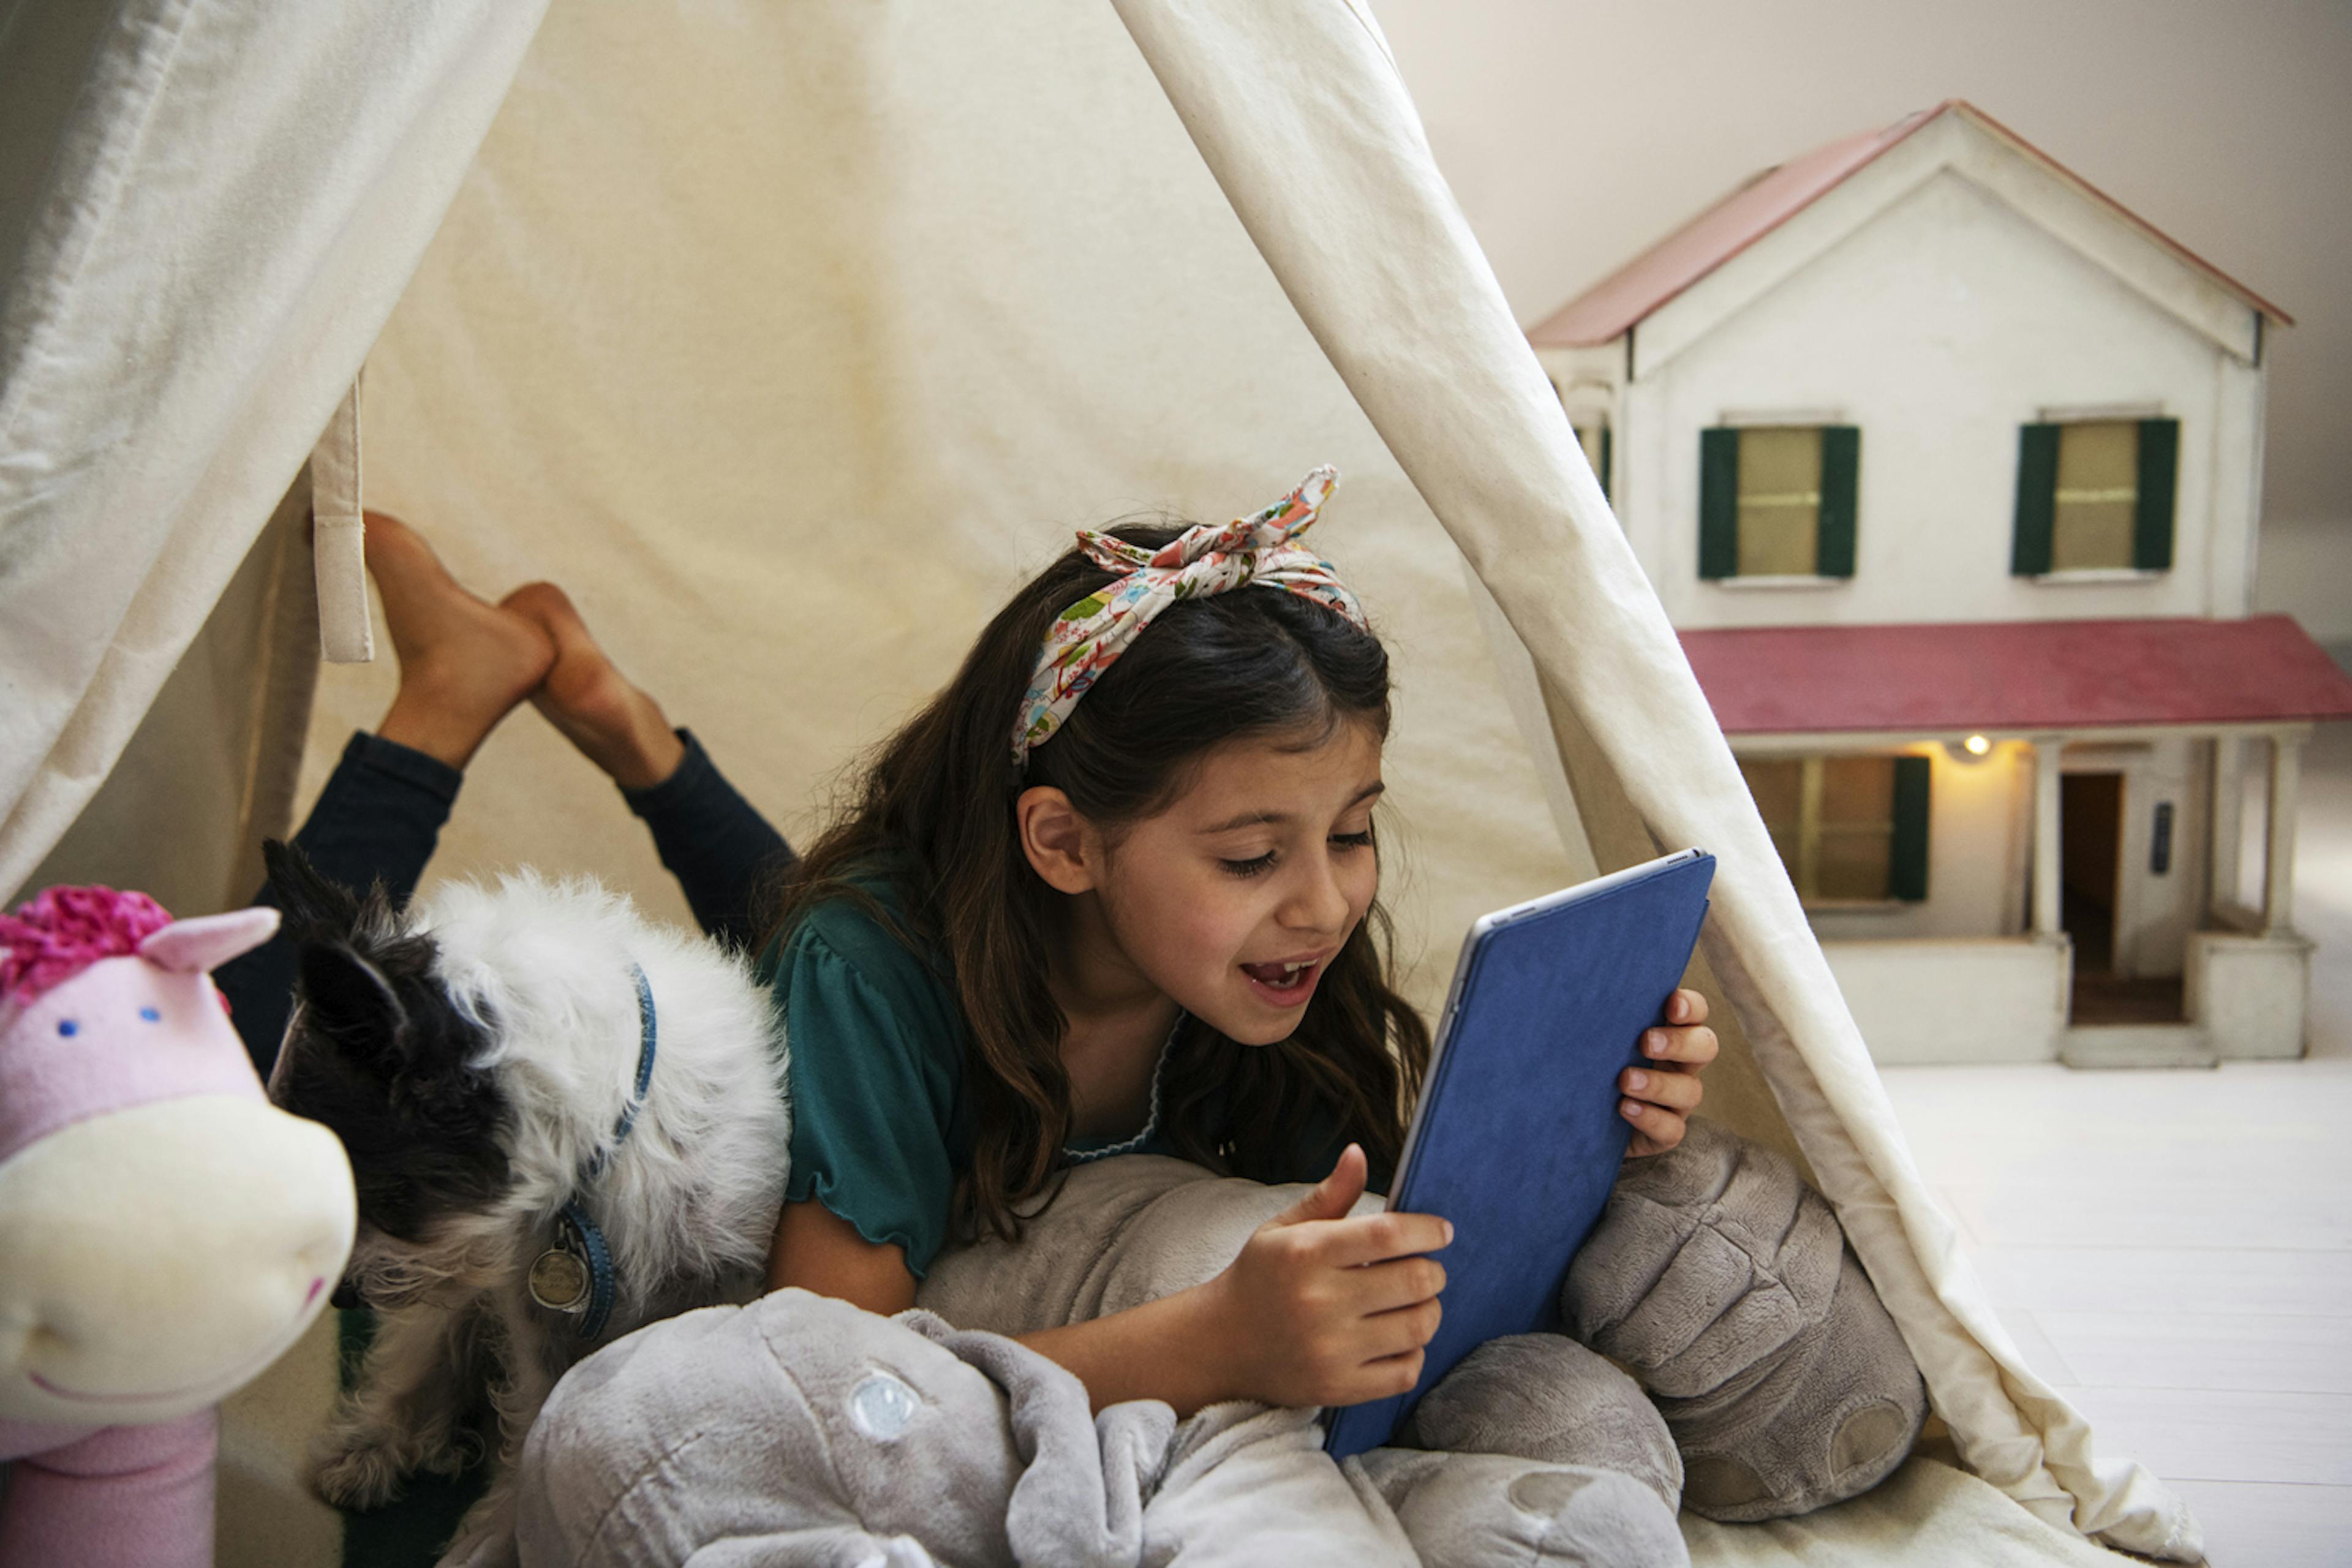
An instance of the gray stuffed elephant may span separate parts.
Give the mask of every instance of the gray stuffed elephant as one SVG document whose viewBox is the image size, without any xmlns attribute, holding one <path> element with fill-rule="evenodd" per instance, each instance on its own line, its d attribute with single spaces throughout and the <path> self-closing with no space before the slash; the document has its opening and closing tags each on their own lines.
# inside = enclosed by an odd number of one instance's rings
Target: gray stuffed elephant
<svg viewBox="0 0 2352 1568">
<path fill-rule="evenodd" d="M 1075 1378 L 1007 1336 L 1116 1312 L 1210 1279 L 1302 1190 L 1218 1178 L 1181 1162 L 1134 1155 L 1077 1169 L 1017 1245 L 983 1239 L 937 1259 L 914 1311 L 888 1321 L 793 1290 L 650 1326 L 582 1363 L 558 1388 L 526 1448 L 520 1479 L 523 1563 L 1325 1563 L 1357 1568 L 1554 1563 L 1667 1568 L 1688 1561 L 1673 1512 L 1678 1501 L 1717 1519 L 1764 1519 L 1805 1510 L 1874 1485 L 1908 1452 L 1927 1407 L 1919 1375 L 1822 1202 L 1778 1158 L 1696 1121 L 1681 1150 L 1628 1164 L 1602 1222 L 1571 1269 L 1562 1309 L 1580 1337 L 1526 1334 L 1484 1345 L 1420 1402 L 1402 1445 L 1331 1466 L 1310 1413 L 1220 1405 L 1181 1422 L 1147 1401 L 1092 1415 Z"/>
<path fill-rule="evenodd" d="M 583 1361 L 558 1385 L 527 1441 L 519 1470 L 517 1545 L 523 1568 L 672 1568 L 691 1563 L 752 1568 L 1250 1568 L 1273 1562 L 1305 1568 L 1496 1568 L 1537 1563 L 1599 1568 L 1687 1568 L 1687 1557 L 1671 1511 L 1634 1479 L 1609 1471 L 1503 1456 L 1382 1450 L 1335 1467 L 1323 1453 L 1314 1411 L 1215 1405 L 1180 1423 L 1166 1405 L 1141 1400 L 1090 1414 L 1086 1390 L 1070 1373 L 1006 1336 L 953 1327 L 922 1310 L 887 1320 L 790 1289 L 744 1307 L 712 1307 L 645 1328 Z"/>
<path fill-rule="evenodd" d="M 1474 1352 L 1419 1403 L 1403 1440 L 1432 1451 L 1504 1455 L 1625 1474 L 1662 1499 L 1720 1521 L 1747 1522 L 1792 1516 L 1859 1494 L 1883 1479 L 1912 1450 L 1927 1412 L 1925 1384 L 1893 1321 L 1849 1249 L 1831 1207 L 1785 1158 L 1700 1118 L 1675 1151 L 1628 1162 L 1599 1225 L 1577 1258 L 1562 1296 L 1562 1318 L 1575 1338 L 1534 1333 L 1495 1342 Z M 922 1300 L 956 1321 L 1013 1332 L 1099 1316 L 1171 1294 L 1215 1275 L 1256 1226 L 1290 1205 L 1300 1189 L 1215 1179 L 1176 1161 L 1138 1159 L 1113 1163 L 1127 1169 L 1075 1177 L 1022 1246 L 983 1241 L 941 1259 Z"/>
<path fill-rule="evenodd" d="M 1562 1298 L 1563 1319 L 1580 1340 L 1627 1368 L 1656 1401 L 1684 1460 L 1683 1505 L 1710 1519 L 1740 1523 L 1790 1516 L 1859 1494 L 1883 1479 L 1911 1450 L 1928 1410 L 1925 1384 L 1895 1324 L 1850 1249 L 1829 1205 L 1782 1156 L 1696 1119 L 1681 1146 L 1665 1154 L 1631 1163 L 1615 1186 L 1602 1220 L 1573 1262 Z"/>
<path fill-rule="evenodd" d="M 1422 1563 L 1443 1568 L 1542 1563 L 1627 1568 L 1687 1563 L 1674 1514 L 1681 1475 L 1671 1435 L 1636 1384 L 1593 1352 L 1559 1335 L 1531 1335 L 1483 1346 L 1422 1403 L 1418 1425 L 1424 1448 L 1382 1448 L 1349 1462 L 1396 1515 Z M 1231 1262 L 1254 1231 L 1297 1201 L 1307 1188 L 1217 1177 L 1182 1161 L 1133 1155 L 1076 1169 L 1016 1245 L 989 1237 L 950 1251 L 936 1261 L 918 1297 L 923 1307 L 960 1324 L 1012 1334 L 1097 1318 L 1169 1296 L 1211 1279 Z M 1552 1416 L 1518 1413 L 1505 1402 L 1484 1397 L 1486 1375 L 1506 1361 L 1539 1363 Z M 1356 1212 L 1377 1212 L 1383 1200 L 1368 1194 Z M 1466 1400 L 1448 1391 L 1481 1390 Z"/>
</svg>

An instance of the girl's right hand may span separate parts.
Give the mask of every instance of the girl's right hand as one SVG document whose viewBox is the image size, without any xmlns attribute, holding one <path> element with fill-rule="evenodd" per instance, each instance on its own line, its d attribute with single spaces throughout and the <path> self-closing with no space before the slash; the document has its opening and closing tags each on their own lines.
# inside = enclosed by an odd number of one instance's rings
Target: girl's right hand
<svg viewBox="0 0 2352 1568">
<path fill-rule="evenodd" d="M 1433 1215 L 1391 1213 L 1346 1217 L 1366 1185 L 1366 1158 L 1360 1146 L 1350 1143 L 1329 1175 L 1297 1204 L 1256 1230 L 1235 1261 L 1208 1284 L 1231 1375 L 1232 1396 L 1285 1406 L 1339 1406 L 1409 1392 L 1420 1377 L 1425 1346 L 1438 1329 L 1445 1269 L 1423 1255 L 1451 1244 L 1452 1224 Z"/>
</svg>

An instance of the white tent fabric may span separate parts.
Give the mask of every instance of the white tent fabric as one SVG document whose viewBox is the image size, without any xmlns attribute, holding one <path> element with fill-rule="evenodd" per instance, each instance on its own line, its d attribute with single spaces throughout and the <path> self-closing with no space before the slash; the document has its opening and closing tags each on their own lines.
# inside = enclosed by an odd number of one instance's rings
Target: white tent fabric
<svg viewBox="0 0 2352 1568">
<path fill-rule="evenodd" d="M 47 123 L 13 123 L 0 138 L 0 258 L 12 263 L 0 323 L 0 661 L 8 696 L 0 714 L 0 887 L 23 881 L 89 802 L 222 593 L 339 402 L 448 205 L 536 27 L 541 6 L 521 0 L 387 7 L 357 4 L 259 5 L 239 0 L 133 0 L 120 5 L 15 6 L 0 54 L 0 100 L 12 117 L 54 110 Z"/>
<path fill-rule="evenodd" d="M 1587 848 L 1550 843 L 1543 773 L 1523 753 L 1455 543 L 1530 656 L 1591 852 L 1604 868 L 1689 842 L 1722 858 L 1706 950 L 1746 1034 L 1709 1086 L 1732 1121 L 1801 1148 L 1907 1335 L 1966 1466 L 2045 1521 L 2137 1552 L 2189 1561 L 2198 1538 L 2181 1505 L 2137 1465 L 2094 1459 L 2089 1431 L 2015 1356 L 1910 1163 L 1868 1058 L 1677 646 L 1442 182 L 1371 16 L 1343 0 L 1115 0 L 1133 44 L 1092 0 L 978 17 L 911 3 L 556 10 L 459 0 L 391 8 L 245 0 L 125 0 L 102 35 L 39 17 L 6 36 L 0 87 L 62 75 L 83 87 L 0 147 L 0 888 L 70 862 L 123 813 L 86 809 L 184 649 L 236 658 L 235 621 L 267 599 L 273 647 L 313 626 L 268 597 L 300 543 L 280 499 L 366 358 L 370 500 L 418 521 L 468 582 L 565 581 L 621 658 L 791 826 L 840 764 L 934 684 L 1004 590 L 1077 525 L 1149 503 L 1223 518 L 1253 508 L 1328 458 L 1349 476 L 1321 536 L 1391 637 L 1402 683 L 1388 772 L 1418 853 L 1399 898 L 1426 995 L 1470 915 L 1560 881 Z M 675 910 L 618 805 L 542 727 L 510 724 L 484 750 L 442 859 L 452 869 L 520 859 L 595 868 Z M 208 764 L 230 784 L 183 814 L 185 832 L 261 829 L 268 707 L 226 689 L 154 714 L 109 793 L 173 768 L 205 723 L 251 738 Z M 325 672 L 305 772 L 313 785 L 351 724 L 373 722 L 390 679 L 383 664 Z M 155 846 L 112 827 L 102 848 L 136 868 Z"/>
</svg>

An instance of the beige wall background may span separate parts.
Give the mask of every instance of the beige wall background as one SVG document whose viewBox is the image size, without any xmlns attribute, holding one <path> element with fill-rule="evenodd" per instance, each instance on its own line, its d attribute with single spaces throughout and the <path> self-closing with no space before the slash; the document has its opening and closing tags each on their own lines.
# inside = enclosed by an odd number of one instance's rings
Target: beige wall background
<svg viewBox="0 0 2352 1568">
<path fill-rule="evenodd" d="M 2298 323 L 2272 336 L 2260 607 L 2293 612 L 2322 640 L 2352 642 L 2352 6 L 2340 0 L 1978 0 L 1964 5 L 1865 0 L 1668 0 L 1635 5 L 1554 0 L 1381 0 L 1377 9 L 1425 121 L 1434 152 L 1520 321 L 1531 324 L 1750 174 L 1827 141 L 1955 96 L 1971 100 L 2179 241 L 2284 309 Z"/>
</svg>

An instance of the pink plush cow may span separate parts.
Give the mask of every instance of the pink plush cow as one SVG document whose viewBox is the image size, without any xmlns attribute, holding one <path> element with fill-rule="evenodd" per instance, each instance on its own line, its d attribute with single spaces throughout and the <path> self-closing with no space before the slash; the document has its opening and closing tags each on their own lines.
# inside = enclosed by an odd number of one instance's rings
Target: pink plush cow
<svg viewBox="0 0 2352 1568">
<path fill-rule="evenodd" d="M 354 1238 L 355 1200 L 347 1157 L 330 1131 L 270 1107 L 207 971 L 271 936 L 278 911 L 259 908 L 176 922 L 146 896 L 100 888 L 53 888 L 0 921 L 0 1461 L 14 1461 L 0 1504 L 0 1567 L 196 1568 L 212 1563 L 215 1403 L 273 1363 L 323 1309 Z"/>
</svg>

